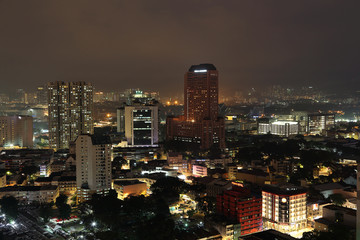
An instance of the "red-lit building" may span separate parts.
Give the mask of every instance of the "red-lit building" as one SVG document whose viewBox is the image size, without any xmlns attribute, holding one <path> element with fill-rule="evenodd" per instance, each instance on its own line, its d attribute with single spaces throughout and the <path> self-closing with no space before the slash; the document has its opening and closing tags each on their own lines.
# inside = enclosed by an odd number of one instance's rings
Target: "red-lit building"
<svg viewBox="0 0 360 240">
<path fill-rule="evenodd" d="M 184 82 L 184 115 L 176 117 L 167 117 L 167 139 L 199 144 L 202 149 L 209 149 L 213 144 L 218 144 L 220 148 L 225 148 L 225 128 L 224 119 L 218 115 L 218 72 L 213 64 L 209 64 L 192 65 L 189 70 L 185 75 Z"/>
<path fill-rule="evenodd" d="M 235 220 L 240 223 L 241 235 L 244 235 L 257 232 L 263 230 L 262 217 L 262 201 L 261 196 L 257 197 L 251 194 L 250 190 L 241 186 L 237 185 L 233 185 L 233 189 L 225 191 L 221 194 L 217 195 L 217 203 L 216 205 L 218 213 L 222 214 L 231 220 Z"/>
</svg>

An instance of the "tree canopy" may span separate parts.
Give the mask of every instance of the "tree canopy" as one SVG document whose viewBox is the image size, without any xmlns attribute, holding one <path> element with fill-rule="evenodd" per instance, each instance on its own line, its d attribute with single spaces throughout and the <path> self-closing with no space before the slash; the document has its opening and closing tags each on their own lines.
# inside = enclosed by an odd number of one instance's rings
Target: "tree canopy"
<svg viewBox="0 0 360 240">
<path fill-rule="evenodd" d="M 11 196 L 4 196 L 4 197 L 0 199 L 0 204 L 2 212 L 6 215 L 7 218 L 11 220 L 15 220 L 17 218 L 18 214 L 18 201 L 15 197 Z"/>
</svg>

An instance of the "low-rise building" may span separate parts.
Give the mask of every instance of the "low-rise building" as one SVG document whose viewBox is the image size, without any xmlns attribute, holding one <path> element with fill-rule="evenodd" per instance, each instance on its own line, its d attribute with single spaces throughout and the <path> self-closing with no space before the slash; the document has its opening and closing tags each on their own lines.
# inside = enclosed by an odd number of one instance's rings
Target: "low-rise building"
<svg viewBox="0 0 360 240">
<path fill-rule="evenodd" d="M 31 203 L 35 202 L 46 203 L 55 202 L 56 199 L 59 195 L 59 190 L 57 186 L 47 185 L 45 186 L 15 186 L 0 188 L 0 198 L 1 198 L 8 195 L 13 196 L 19 201 L 19 202 L 28 204 Z"/>
<path fill-rule="evenodd" d="M 285 183 L 286 182 L 286 178 L 285 176 L 281 176 L 270 173 L 265 172 L 257 169 L 249 170 L 241 169 L 243 170 L 238 170 L 236 174 L 236 179 L 242 181 L 253 183 L 258 185 L 271 184 Z"/>
<path fill-rule="evenodd" d="M 236 178 L 236 174 L 238 170 L 236 165 L 233 163 L 229 163 L 227 164 L 226 164 L 225 168 L 227 172 L 228 176 L 228 179 L 233 180 L 237 179 Z"/>
<path fill-rule="evenodd" d="M 212 227 L 218 231 L 221 235 L 222 236 L 222 240 L 238 240 L 240 236 L 241 230 L 241 225 L 237 221 L 228 219 L 221 215 L 213 215 L 215 216 L 207 217 L 205 219 L 205 228 L 208 228 Z"/>
<path fill-rule="evenodd" d="M 331 204 L 331 203 L 323 201 L 317 201 L 315 202 L 308 202 L 306 207 L 307 209 L 307 216 L 308 224 L 310 227 L 314 227 L 315 221 L 315 220 L 323 217 L 323 207 Z"/>
<path fill-rule="evenodd" d="M 315 220 L 315 230 L 320 231 L 329 231 L 329 227 L 334 224 L 336 223 L 353 230 L 357 229 L 356 228 L 356 210 L 348 208 L 338 206 L 334 205 L 329 205 L 324 207 L 323 208 L 323 217 Z"/>
<path fill-rule="evenodd" d="M 4 174 L 5 175 L 0 175 L 0 188 L 5 187 L 7 182 L 6 179 L 6 175 Z"/>
<path fill-rule="evenodd" d="M 53 161 L 55 162 L 51 163 L 50 167 L 51 171 L 51 173 L 57 172 L 61 172 L 66 170 L 66 162 L 64 161 Z"/>
<path fill-rule="evenodd" d="M 54 177 L 51 183 L 52 185 L 60 187 L 59 188 L 59 192 L 66 195 L 71 195 L 75 194 L 77 189 L 76 180 L 76 176 L 57 176 L 59 177 Z"/>
<path fill-rule="evenodd" d="M 198 177 L 206 177 L 208 174 L 207 167 L 204 165 L 193 165 L 193 173 L 192 171 L 193 176 Z"/>
<path fill-rule="evenodd" d="M 117 180 L 113 182 L 113 189 L 116 190 L 117 194 L 118 194 L 118 198 L 122 200 L 130 196 L 134 196 L 145 195 L 147 192 L 147 185 L 145 182 L 141 182 L 137 180 Z"/>
</svg>

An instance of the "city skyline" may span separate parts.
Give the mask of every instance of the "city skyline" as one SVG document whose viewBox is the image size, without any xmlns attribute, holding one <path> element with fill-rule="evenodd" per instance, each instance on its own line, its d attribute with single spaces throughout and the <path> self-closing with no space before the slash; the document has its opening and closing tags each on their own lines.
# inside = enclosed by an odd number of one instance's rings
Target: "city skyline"
<svg viewBox="0 0 360 240">
<path fill-rule="evenodd" d="M 246 1 L 242 0 L 214 1 L 205 0 L 111 1 L 85 0 L 62 0 L 0 1 L 0 100 L 0 239 L 70 239 L 97 239 L 186 240 L 190 239 L 237 240 L 255 239 L 302 240 L 360 240 L 360 71 L 358 59 L 360 55 L 359 2 L 332 0 L 303 1 L 273 0 Z"/>
<path fill-rule="evenodd" d="M 259 87 L 267 85 L 287 84 L 292 86 L 311 85 L 339 90 L 346 88 L 359 89 L 359 71 L 357 67 L 360 35 L 356 28 L 358 17 L 356 10 L 359 3 L 343 4 L 339 1 L 293 2 L 282 1 L 257 3 L 240 1 L 229 1 L 222 3 L 203 1 L 192 2 L 190 8 L 186 2 L 173 2 L 161 1 L 154 3 L 140 1 L 128 3 L 116 2 L 106 2 L 99 5 L 96 1 L 58 2 L 39 1 L 35 4 L 24 2 L 1 2 L 0 17 L 0 28 L 3 32 L 0 42 L 3 47 L 0 59 L 0 79 L 8 84 L 4 85 L 3 91 L 19 88 L 30 89 L 35 85 L 42 85 L 51 81 L 88 81 L 107 90 L 121 88 L 142 88 L 161 91 L 164 96 L 174 95 L 181 86 L 183 71 L 193 62 L 212 62 L 221 72 L 221 88 L 226 93 L 251 87 Z"/>
</svg>

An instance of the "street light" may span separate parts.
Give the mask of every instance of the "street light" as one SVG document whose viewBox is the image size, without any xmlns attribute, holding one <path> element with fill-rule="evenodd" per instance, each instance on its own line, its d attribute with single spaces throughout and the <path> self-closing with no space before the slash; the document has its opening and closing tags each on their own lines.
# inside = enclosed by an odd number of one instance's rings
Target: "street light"
<svg viewBox="0 0 360 240">
<path fill-rule="evenodd" d="M 95 227 L 97 224 L 94 220 L 91 224 L 92 227 Z"/>
</svg>

